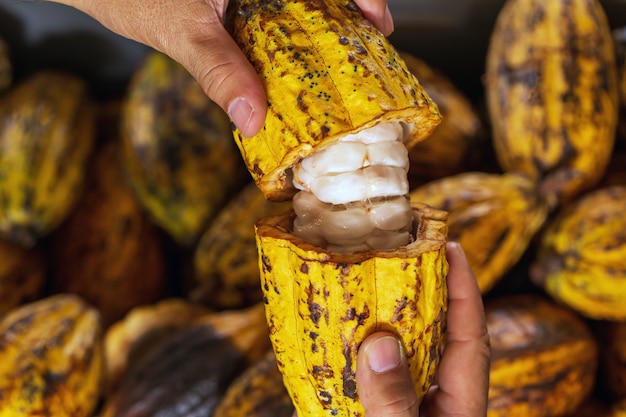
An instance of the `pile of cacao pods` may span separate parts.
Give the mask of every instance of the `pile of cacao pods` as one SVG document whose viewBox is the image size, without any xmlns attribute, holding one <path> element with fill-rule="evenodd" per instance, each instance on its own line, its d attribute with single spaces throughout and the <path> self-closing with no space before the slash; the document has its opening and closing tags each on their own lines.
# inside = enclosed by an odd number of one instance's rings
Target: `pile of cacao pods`
<svg viewBox="0 0 626 417">
<path fill-rule="evenodd" d="M 0 40 L 0 416 L 104 416 L 195 415 L 229 417 L 264 415 L 291 417 L 293 410 L 271 350 L 264 314 L 253 225 L 258 218 L 288 210 L 290 203 L 268 202 L 253 184 L 234 142 L 229 120 L 182 67 L 164 55 L 151 51 L 133 76 L 122 98 L 103 101 L 94 99 L 86 82 L 72 72 L 42 71 L 18 79 L 11 74 L 11 46 Z M 410 150 L 411 199 L 449 212 L 449 239 L 462 243 L 484 298 L 492 349 L 488 417 L 626 416 L 626 198 L 626 29 L 610 27 L 597 0 L 543 1 L 506 0 L 494 27 L 485 61 L 484 99 L 469 97 L 438 70 L 417 56 L 402 52 L 408 66 L 438 106 L 445 119 L 430 137 Z"/>
</svg>

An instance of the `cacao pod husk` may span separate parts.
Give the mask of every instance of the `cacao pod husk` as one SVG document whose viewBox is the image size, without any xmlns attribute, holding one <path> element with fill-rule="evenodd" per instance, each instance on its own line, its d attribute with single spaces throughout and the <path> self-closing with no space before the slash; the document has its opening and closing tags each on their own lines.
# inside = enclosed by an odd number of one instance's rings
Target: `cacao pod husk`
<svg viewBox="0 0 626 417">
<path fill-rule="evenodd" d="M 545 223 L 548 215 L 548 206 L 538 197 L 536 184 L 525 176 L 511 173 L 505 174 L 494 174 L 478 172 L 467 172 L 429 182 L 411 191 L 409 196 L 413 202 L 422 202 L 438 209 L 448 211 L 448 240 L 459 242 L 464 249 L 470 266 L 477 280 L 481 293 L 486 294 L 518 263 L 534 237 Z"/>
<path fill-rule="evenodd" d="M 535 261 L 530 269 L 533 282 L 542 288 L 555 299 L 567 305 L 587 317 L 600 320 L 619 321 L 626 321 L 626 305 L 623 301 L 626 296 L 626 266 L 624 262 L 626 255 L 626 217 L 623 212 L 626 205 L 626 187 L 617 185 L 589 192 L 567 207 L 549 224 L 541 238 Z"/>
<path fill-rule="evenodd" d="M 268 201 L 253 182 L 245 187 L 224 207 L 201 237 L 194 253 L 194 273 L 197 284 L 190 295 L 192 299 L 216 309 L 224 309 L 243 308 L 262 301 L 262 295 L 254 230 L 254 224 L 259 218 L 284 212 L 291 206 L 290 202 L 279 203 Z"/>
<path fill-rule="evenodd" d="M 416 391 L 420 402 L 434 380 L 442 346 L 447 306 L 447 289 L 445 282 L 448 266 L 445 256 L 446 228 L 446 213 L 421 205 L 414 205 L 416 241 L 394 250 L 351 253 L 337 253 L 326 251 L 304 241 L 290 232 L 294 213 L 262 218 L 256 224 L 257 244 L 260 254 L 261 281 L 272 343 L 285 384 L 300 417 L 323 416 L 364 416 L 364 411 L 358 397 L 355 375 L 358 345 L 368 336 L 377 331 L 390 331 L 399 337 L 403 345 Z"/>
<path fill-rule="evenodd" d="M 0 101 L 0 202 L 0 234 L 10 241 L 29 247 L 60 225 L 72 211 L 78 198 L 82 194 L 87 164 L 95 138 L 95 114 L 86 83 L 79 77 L 69 74 L 50 72 L 39 72 L 12 88 Z"/>
<path fill-rule="evenodd" d="M 584 320 L 572 311 L 540 295 L 528 295 L 522 294 L 493 299 L 486 303 L 485 310 L 491 347 L 490 381 L 487 417 L 559 417 L 574 412 L 589 398 L 594 386 L 598 364 L 598 349 L 596 341 Z"/>
<path fill-rule="evenodd" d="M 598 0 L 551 1 L 531 0 L 507 0 L 498 15 L 488 48 L 485 79 L 486 98 L 496 156 L 503 170 L 523 172 L 542 183 L 542 193 L 555 205 L 564 204 L 597 184 L 604 173 L 614 145 L 618 113 L 618 84 L 612 35 L 604 10 Z"/>
<path fill-rule="evenodd" d="M 102 342 L 102 330 L 98 311 L 84 302 L 81 298 L 70 294 L 60 294 L 26 304 L 13 310 L 0 321 L 0 416 L 6 417 L 17 416 L 23 417 L 44 415 L 90 417 L 96 409 L 102 393 L 104 370 Z"/>
<path fill-rule="evenodd" d="M 165 55 L 154 51 L 150 53 L 131 79 L 122 113 L 122 134 L 124 145 L 124 161 L 130 177 L 130 183 L 140 202 L 157 224 L 161 227 L 182 247 L 192 247 L 222 206 L 249 178 L 240 156 L 232 140 L 229 119 L 219 106 L 208 98 L 199 84 L 182 66 Z"/>
</svg>

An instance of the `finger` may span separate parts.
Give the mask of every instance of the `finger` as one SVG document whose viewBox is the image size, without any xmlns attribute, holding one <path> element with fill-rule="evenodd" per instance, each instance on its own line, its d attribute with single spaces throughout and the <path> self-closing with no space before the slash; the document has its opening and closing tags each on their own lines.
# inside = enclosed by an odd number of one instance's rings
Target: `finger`
<svg viewBox="0 0 626 417">
<path fill-rule="evenodd" d="M 366 417 L 417 417 L 419 407 L 417 395 L 414 386 L 406 361 L 405 355 L 399 340 L 390 333 L 380 332 L 369 336 L 360 347 L 357 358 L 356 380 L 360 399 L 364 407 Z"/>
<path fill-rule="evenodd" d="M 354 0 L 359 6 L 364 16 L 369 20 L 386 36 L 390 36 L 394 29 L 394 23 L 386 0 Z"/>
<path fill-rule="evenodd" d="M 449 243 L 447 247 L 450 267 L 448 279 L 449 302 L 447 320 L 447 341 L 438 370 L 438 386 L 429 395 L 427 402 L 431 414 L 444 416 L 460 415 L 467 416 L 485 416 L 487 404 L 490 348 L 481 295 L 476 281 L 462 249 L 458 243 Z"/>
<path fill-rule="evenodd" d="M 202 34 L 188 42 L 189 48 L 178 53 L 175 57 L 198 81 L 208 96 L 227 112 L 233 122 L 245 137 L 254 136 L 263 126 L 267 111 L 265 92 L 257 73 L 226 30 L 220 23 L 216 22 L 206 29 Z"/>
</svg>

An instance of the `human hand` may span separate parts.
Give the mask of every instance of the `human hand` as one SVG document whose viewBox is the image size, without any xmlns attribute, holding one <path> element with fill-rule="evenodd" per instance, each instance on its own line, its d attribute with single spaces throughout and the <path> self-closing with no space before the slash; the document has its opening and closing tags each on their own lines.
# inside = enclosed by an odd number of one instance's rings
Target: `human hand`
<svg viewBox="0 0 626 417">
<path fill-rule="evenodd" d="M 356 377 L 359 395 L 366 412 L 366 417 L 416 417 L 420 416 L 437 417 L 481 417 L 486 415 L 490 356 L 489 341 L 481 296 L 475 279 L 459 244 L 449 242 L 447 249 L 450 267 L 447 282 L 449 297 L 447 321 L 447 341 L 438 370 L 437 380 L 425 397 L 420 408 L 410 374 L 398 340 L 390 334 L 382 332 L 371 335 L 363 342 L 358 353 Z"/>
<path fill-rule="evenodd" d="M 208 96 L 225 110 L 244 136 L 249 137 L 255 135 L 264 124 L 267 108 L 265 92 L 256 72 L 223 26 L 224 17 L 229 0 L 157 0 L 146 2 L 122 0 L 53 0 L 76 8 L 88 14 L 117 34 L 144 44 L 164 53 L 184 66 L 187 70 L 200 84 Z M 387 36 L 393 31 L 393 24 L 387 5 L 387 0 L 355 0 L 367 18 Z"/>
</svg>

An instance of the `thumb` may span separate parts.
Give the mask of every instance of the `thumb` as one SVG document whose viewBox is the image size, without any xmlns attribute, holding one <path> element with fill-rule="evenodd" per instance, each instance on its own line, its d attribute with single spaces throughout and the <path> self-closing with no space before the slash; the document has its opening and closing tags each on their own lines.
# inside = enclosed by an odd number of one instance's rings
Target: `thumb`
<svg viewBox="0 0 626 417">
<path fill-rule="evenodd" d="M 196 79 L 209 97 L 227 112 L 232 121 L 246 138 L 253 136 L 263 127 L 267 111 L 267 106 L 265 92 L 258 75 L 252 66 L 223 26 L 217 24 L 212 26 L 203 39 L 196 39 L 186 51 L 180 56 L 175 57 Z"/>
<path fill-rule="evenodd" d="M 366 417 L 417 417 L 419 413 L 418 399 L 407 364 L 403 348 L 399 340 L 390 333 L 380 332 L 369 336 L 363 343 L 358 351 L 356 377 L 359 397 L 364 407 Z"/>
</svg>

